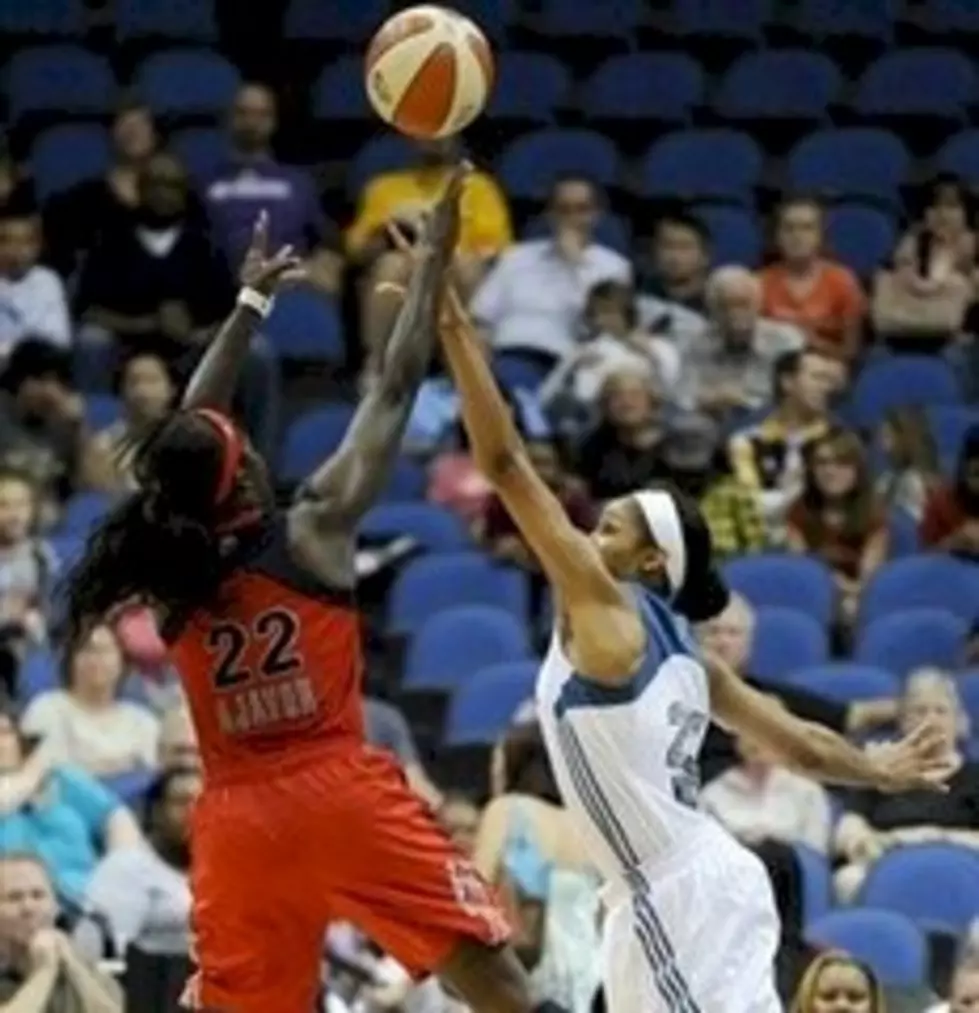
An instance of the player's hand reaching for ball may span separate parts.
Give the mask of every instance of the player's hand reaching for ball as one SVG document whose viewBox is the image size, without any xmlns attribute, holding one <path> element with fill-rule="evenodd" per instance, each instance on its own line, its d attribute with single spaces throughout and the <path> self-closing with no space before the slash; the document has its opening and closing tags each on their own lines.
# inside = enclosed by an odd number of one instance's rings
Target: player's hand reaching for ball
<svg viewBox="0 0 979 1013">
<path fill-rule="evenodd" d="M 282 287 L 303 281 L 307 276 L 301 260 L 294 252 L 291 246 L 283 246 L 273 255 L 268 254 L 268 213 L 262 210 L 255 222 L 250 243 L 239 273 L 239 281 L 242 286 L 253 289 L 266 296 L 272 296 Z"/>
<path fill-rule="evenodd" d="M 875 785 L 881 792 L 896 793 L 919 790 L 946 792 L 946 782 L 956 769 L 945 738 L 940 728 L 933 722 L 925 721 L 903 738 L 895 742 L 867 745 L 866 751 L 875 768 Z"/>
</svg>

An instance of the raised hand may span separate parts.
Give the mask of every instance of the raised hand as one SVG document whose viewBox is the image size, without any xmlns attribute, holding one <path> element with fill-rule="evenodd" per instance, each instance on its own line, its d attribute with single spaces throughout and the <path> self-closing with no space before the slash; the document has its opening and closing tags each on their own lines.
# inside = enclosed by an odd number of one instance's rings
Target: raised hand
<svg viewBox="0 0 979 1013">
<path fill-rule="evenodd" d="M 268 253 L 268 213 L 262 210 L 256 220 L 249 245 L 239 273 L 239 281 L 242 286 L 251 288 L 267 296 L 273 295 L 282 287 L 303 281 L 306 277 L 306 272 L 299 257 L 295 255 L 291 246 L 284 246 L 270 257 Z"/>
<path fill-rule="evenodd" d="M 875 785 L 880 791 L 892 793 L 920 790 L 943 792 L 947 790 L 946 782 L 956 768 L 949 755 L 944 737 L 937 725 L 926 720 L 897 742 L 867 745 L 866 750 L 876 769 Z"/>
</svg>

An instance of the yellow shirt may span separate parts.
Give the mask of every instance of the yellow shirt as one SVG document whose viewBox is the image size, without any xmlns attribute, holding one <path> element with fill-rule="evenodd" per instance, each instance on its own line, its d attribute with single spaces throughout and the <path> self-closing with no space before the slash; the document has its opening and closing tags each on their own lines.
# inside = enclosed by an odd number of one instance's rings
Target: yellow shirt
<svg viewBox="0 0 979 1013">
<path fill-rule="evenodd" d="M 389 222 L 398 218 L 413 218 L 436 202 L 445 184 L 445 172 L 428 170 L 404 170 L 380 175 L 369 182 L 362 193 L 356 217 L 346 232 L 347 253 L 356 257 L 375 234 Z M 459 252 L 468 256 L 489 257 L 498 253 L 513 241 L 511 221 L 505 197 L 492 177 L 480 172 L 474 172 L 467 181 L 461 199 L 461 220 Z"/>
</svg>

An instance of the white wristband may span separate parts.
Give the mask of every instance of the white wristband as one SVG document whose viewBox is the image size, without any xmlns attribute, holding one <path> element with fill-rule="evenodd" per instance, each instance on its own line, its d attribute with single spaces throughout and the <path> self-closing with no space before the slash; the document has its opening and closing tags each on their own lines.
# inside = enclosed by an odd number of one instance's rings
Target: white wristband
<svg viewBox="0 0 979 1013">
<path fill-rule="evenodd" d="M 264 319 L 268 317 L 272 309 L 274 300 L 253 288 L 247 286 L 240 289 L 237 298 L 238 305 L 251 309 Z"/>
</svg>

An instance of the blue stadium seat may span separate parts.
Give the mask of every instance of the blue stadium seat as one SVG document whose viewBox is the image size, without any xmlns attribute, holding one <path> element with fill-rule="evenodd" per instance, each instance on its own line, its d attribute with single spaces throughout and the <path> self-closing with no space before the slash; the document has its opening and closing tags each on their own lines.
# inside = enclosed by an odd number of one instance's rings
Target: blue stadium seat
<svg viewBox="0 0 979 1013">
<path fill-rule="evenodd" d="M 754 268 L 760 263 L 763 250 L 763 237 L 755 214 L 740 207 L 706 203 L 692 206 L 691 211 L 705 226 L 710 234 L 712 258 L 714 265 L 739 264 Z"/>
<path fill-rule="evenodd" d="M 918 523 L 915 518 L 902 509 L 895 507 L 890 510 L 888 516 L 889 544 L 889 558 L 895 559 L 916 554 L 921 551 Z"/>
<path fill-rule="evenodd" d="M 861 116 L 890 115 L 932 115 L 965 121 L 968 108 L 977 98 L 977 81 L 975 67 L 970 59 L 957 50 L 933 47 L 894 50 L 884 54 L 866 70 L 857 85 L 853 108 Z"/>
<path fill-rule="evenodd" d="M 400 503 L 412 501 L 420 501 L 424 498 L 427 481 L 426 471 L 422 465 L 400 456 L 394 463 L 387 482 L 379 497 L 380 502 L 395 502 Z"/>
<path fill-rule="evenodd" d="M 279 473 L 284 480 L 292 482 L 301 481 L 324 459 L 338 447 L 343 438 L 354 412 L 353 406 L 346 404 L 329 404 L 324 407 L 308 411 L 297 417 L 288 427 L 279 457 Z"/>
<path fill-rule="evenodd" d="M 71 45 L 52 45 L 21 50 L 13 56 L 6 67 L 5 80 L 9 116 L 13 121 L 30 112 L 55 112 L 83 114 L 101 114 L 109 111 L 117 87 L 114 75 L 106 59 L 80 47 Z"/>
<path fill-rule="evenodd" d="M 145 799 L 150 789 L 158 779 L 159 775 L 157 771 L 143 770 L 135 770 L 130 772 L 101 779 L 103 785 L 125 804 L 134 808 L 145 806 Z"/>
<path fill-rule="evenodd" d="M 395 633 L 414 633 L 430 617 L 445 609 L 468 604 L 478 604 L 501 608 L 525 622 L 527 611 L 527 582 L 523 572 L 498 565 L 481 553 L 473 551 L 422 556 L 412 561 L 398 576 L 392 588 L 389 601 L 388 628 Z"/>
<path fill-rule="evenodd" d="M 495 743 L 510 724 L 514 714 L 523 702 L 533 695 L 538 665 L 535 661 L 497 664 L 481 669 L 471 674 L 469 679 L 460 683 L 452 697 L 446 719 L 445 745 L 456 746 Z"/>
<path fill-rule="evenodd" d="M 34 0 L 28 3 L 23 0 L 0 0 L 0 33 L 18 35 L 80 37 L 83 33 L 86 17 L 84 0 Z"/>
<path fill-rule="evenodd" d="M 86 536 L 94 525 L 100 522 L 112 505 L 112 499 L 105 494 L 94 492 L 76 494 L 68 501 L 60 527 L 60 533 L 67 535 Z"/>
<path fill-rule="evenodd" d="M 877 618 L 861 628 L 856 647 L 855 658 L 865 665 L 876 665 L 903 676 L 919 667 L 930 665 L 953 669 L 961 660 L 965 644 L 967 625 L 965 620 L 949 612 L 934 608 L 905 608 Z M 970 604 L 979 611 L 979 598 Z"/>
<path fill-rule="evenodd" d="M 323 120 L 363 120 L 371 117 L 371 110 L 364 83 L 364 68 L 362 56 L 346 56 L 339 59 L 334 63 L 326 65 L 313 83 L 311 91 L 311 112 L 315 118 Z"/>
<path fill-rule="evenodd" d="M 391 12 L 388 0 L 359 0 L 355 3 L 348 3 L 339 8 L 336 4 L 324 3 L 320 0 L 289 0 L 284 22 L 284 38 L 291 41 L 296 40 L 329 41 L 341 43 L 359 43 L 367 41 Z"/>
<path fill-rule="evenodd" d="M 595 226 L 595 240 L 628 257 L 632 244 L 631 223 L 628 219 L 610 212 L 605 212 Z M 522 234 L 523 239 L 538 239 L 552 236 L 553 229 L 547 215 L 538 215 L 528 222 Z"/>
<path fill-rule="evenodd" d="M 240 84 L 240 76 L 236 68 L 223 57 L 212 51 L 200 49 L 172 49 L 153 54 L 144 61 L 137 72 L 135 84 L 137 93 L 151 106 L 155 113 L 166 115 L 201 114 L 225 115 Z"/>
<path fill-rule="evenodd" d="M 979 667 L 977 667 L 956 673 L 955 682 L 962 704 L 969 717 L 973 738 L 979 733 Z"/>
<path fill-rule="evenodd" d="M 793 848 L 802 873 L 802 893 L 803 923 L 808 924 L 821 917 L 829 911 L 832 903 L 832 886 L 829 865 L 826 856 L 803 844 L 794 844 Z"/>
<path fill-rule="evenodd" d="M 524 660 L 532 656 L 525 624 L 506 611 L 486 606 L 473 605 L 445 609 L 424 622 L 410 642 L 406 653 L 403 686 L 404 690 L 428 690 L 449 689 L 470 679 L 474 671 L 490 665 Z"/>
<path fill-rule="evenodd" d="M 486 115 L 491 118 L 527 121 L 542 126 L 554 124 L 556 111 L 566 103 L 571 87 L 571 77 L 565 66 L 555 57 L 541 53 L 525 52 L 500 53 L 497 63 L 496 81 Z"/>
<path fill-rule="evenodd" d="M 517 17 L 519 13 L 517 0 L 454 0 L 452 7 L 475 21 L 490 40 L 499 44 L 505 40 L 506 33 Z"/>
<path fill-rule="evenodd" d="M 675 30 L 682 35 L 695 35 L 744 40 L 751 43 L 761 44 L 764 24 L 770 19 L 773 7 L 772 0 L 673 0 Z"/>
<path fill-rule="evenodd" d="M 880 209 L 859 204 L 842 204 L 828 208 L 827 212 L 826 231 L 828 246 L 833 253 L 862 277 L 869 277 L 893 252 L 897 238 L 896 224 L 892 216 Z"/>
<path fill-rule="evenodd" d="M 961 562 L 944 555 L 927 553 L 888 562 L 877 571 L 864 590 L 860 604 L 860 622 L 866 624 L 891 613 L 917 608 L 940 609 L 969 621 L 979 615 L 979 570 L 971 564 Z"/>
<path fill-rule="evenodd" d="M 934 160 L 934 167 L 939 172 L 952 174 L 958 176 L 971 185 L 979 184 L 979 129 L 972 128 L 957 133 L 950 137 L 936 154 Z"/>
<path fill-rule="evenodd" d="M 416 539 L 421 546 L 430 551 L 456 551 L 466 548 L 470 541 L 468 531 L 458 515 L 443 507 L 423 502 L 410 501 L 380 503 L 371 509 L 363 519 L 359 534 L 369 538 L 408 535 Z"/>
<path fill-rule="evenodd" d="M 332 299 L 307 289 L 298 289 L 281 294 L 277 299 L 274 308 L 263 329 L 271 344 L 280 355 L 293 359 L 312 360 L 343 361 L 345 354 L 345 345 L 338 308 Z"/>
<path fill-rule="evenodd" d="M 202 181 L 210 178 L 229 157 L 229 149 L 226 133 L 218 128 L 190 127 L 174 133 L 170 140 L 170 148 L 179 157 L 190 174 L 195 180 Z"/>
<path fill-rule="evenodd" d="M 799 118 L 821 121 L 827 117 L 829 104 L 836 100 L 842 86 L 841 74 L 835 64 L 823 54 L 804 49 L 761 50 L 746 54 L 734 63 L 721 80 L 714 106 L 724 118 Z"/>
<path fill-rule="evenodd" d="M 30 651 L 18 671 L 19 689 L 18 695 L 21 701 L 26 702 L 40 694 L 61 687 L 59 664 L 58 658 L 51 652 L 42 648 Z"/>
<path fill-rule="evenodd" d="M 897 698 L 901 689 L 901 682 L 893 672 L 879 667 L 848 662 L 835 662 L 829 664 L 797 670 L 790 675 L 787 681 L 792 686 L 809 691 L 821 697 L 841 703 L 882 698 Z"/>
<path fill-rule="evenodd" d="M 963 398 L 958 379 L 950 366 L 940 357 L 921 355 L 896 355 L 878 358 L 870 362 L 857 376 L 850 393 L 850 406 L 847 411 L 848 418 L 857 426 L 869 430 L 877 428 L 892 409 L 915 405 L 958 405 Z"/>
<path fill-rule="evenodd" d="M 55 534 L 49 540 L 60 564 L 61 573 L 69 570 L 80 560 L 84 550 L 84 539 L 76 534 Z"/>
<path fill-rule="evenodd" d="M 877 41 L 882 45 L 889 45 L 893 39 L 896 15 L 895 6 L 896 0 L 860 0 L 859 4 L 848 0 L 800 0 L 792 23 L 805 34 L 820 39 L 833 36 L 853 36 Z"/>
<path fill-rule="evenodd" d="M 545 129 L 522 136 L 507 146 L 497 161 L 497 174 L 505 190 L 513 197 L 534 200 L 546 200 L 556 178 L 569 173 L 580 173 L 602 186 L 613 186 L 619 181 L 620 161 L 616 148 L 606 137 L 589 130 Z"/>
<path fill-rule="evenodd" d="M 753 191 L 759 182 L 763 163 L 763 156 L 757 144 L 746 134 L 726 128 L 710 128 L 669 133 L 653 143 L 642 159 L 638 183 L 641 195 L 648 198 L 717 199 L 752 205 L 754 197 Z"/>
<path fill-rule="evenodd" d="M 979 910 L 979 858 L 973 850 L 951 845 L 935 844 L 903 847 L 889 851 L 872 866 L 861 892 L 861 901 L 865 905 L 894 911 L 914 920 L 925 931 L 936 930 L 949 932 L 957 936 L 967 928 Z"/>
<path fill-rule="evenodd" d="M 541 34 L 559 40 L 563 38 L 620 39 L 626 42 L 630 41 L 643 14 L 642 0 L 604 0 L 600 3 L 585 3 L 580 0 L 541 0 L 538 13 L 533 20 L 534 29 Z"/>
<path fill-rule="evenodd" d="M 927 945 L 923 932 L 908 918 L 891 910 L 868 908 L 841 910 L 828 913 L 807 928 L 805 935 L 810 942 L 842 951 L 869 966 L 884 985 L 897 988 L 921 986 L 925 984 L 928 964 Z"/>
<path fill-rule="evenodd" d="M 979 425 L 979 408 L 972 406 L 946 405 L 931 405 L 926 410 L 930 429 L 935 442 L 939 457 L 942 461 L 957 462 L 967 433 L 972 428 Z"/>
<path fill-rule="evenodd" d="M 958 33 L 979 33 L 979 9 L 973 0 L 929 0 L 922 8 L 925 23 L 930 30 L 955 37 Z"/>
<path fill-rule="evenodd" d="M 497 353 L 493 359 L 493 371 L 497 381 L 501 386 L 509 390 L 522 390 L 536 391 L 552 369 L 548 364 L 542 364 L 539 359 L 529 356 L 523 355 L 518 351 Z"/>
<path fill-rule="evenodd" d="M 897 205 L 901 202 L 899 189 L 909 173 L 910 157 L 902 141 L 890 131 L 863 127 L 820 130 L 800 140 L 789 154 L 787 168 L 788 183 L 793 190 L 819 193 L 838 198 L 873 198 Z"/>
<path fill-rule="evenodd" d="M 780 684 L 785 682 L 793 671 L 801 668 L 823 664 L 828 660 L 829 648 L 826 630 L 809 614 L 789 608 L 772 607 L 758 609 L 749 665 L 749 671 L 763 681 Z"/>
<path fill-rule="evenodd" d="M 92 431 L 96 431 L 106 428 L 119 420 L 122 412 L 122 406 L 120 400 L 115 395 L 101 394 L 85 394 L 85 415 L 87 424 Z"/>
<path fill-rule="evenodd" d="M 34 141 L 31 156 L 31 164 L 38 196 L 43 200 L 82 181 L 98 177 L 108 169 L 110 162 L 109 140 L 105 128 L 94 124 L 61 124 L 42 132 Z"/>
<path fill-rule="evenodd" d="M 417 159 L 415 146 L 408 138 L 393 132 L 385 132 L 365 143 L 351 161 L 347 171 L 347 193 L 355 199 L 371 179 L 384 173 L 405 169 L 413 165 Z"/>
<path fill-rule="evenodd" d="M 783 607 L 807 613 L 822 625 L 828 625 L 833 617 L 836 593 L 832 575 L 824 564 L 813 558 L 784 553 L 772 553 L 744 557 L 728 562 L 724 567 L 724 575 L 731 588 L 744 596 L 756 608 Z"/>
<path fill-rule="evenodd" d="M 116 23 L 119 36 L 124 39 L 154 37 L 184 41 L 207 42 L 216 41 L 218 34 L 214 0 L 117 0 L 115 7 Z"/>
<path fill-rule="evenodd" d="M 654 52 L 620 54 L 612 57 L 599 66 L 582 89 L 581 108 L 588 118 L 648 120 L 680 124 L 689 122 L 692 109 L 704 101 L 705 85 L 703 70 L 698 62 L 684 53 Z"/>
</svg>

